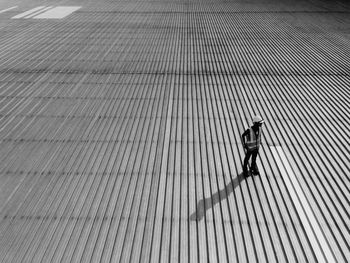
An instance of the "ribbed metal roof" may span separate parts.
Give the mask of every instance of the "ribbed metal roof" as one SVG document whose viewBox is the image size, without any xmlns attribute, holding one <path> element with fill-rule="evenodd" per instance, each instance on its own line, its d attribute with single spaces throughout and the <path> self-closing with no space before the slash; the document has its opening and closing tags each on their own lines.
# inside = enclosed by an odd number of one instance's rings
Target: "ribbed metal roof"
<svg viewBox="0 0 350 263">
<path fill-rule="evenodd" d="M 0 262 L 347 262 L 350 257 L 350 128 L 350 6 L 347 2 L 270 0 L 264 1 L 165 1 L 32 1 L 1 1 L 0 9 Z M 266 119 L 258 159 L 260 176 L 242 177 L 242 163 L 244 152 L 240 136 L 249 126 L 255 113 Z M 41 19 L 35 16 L 59 6 L 82 7 L 61 19 Z"/>
</svg>

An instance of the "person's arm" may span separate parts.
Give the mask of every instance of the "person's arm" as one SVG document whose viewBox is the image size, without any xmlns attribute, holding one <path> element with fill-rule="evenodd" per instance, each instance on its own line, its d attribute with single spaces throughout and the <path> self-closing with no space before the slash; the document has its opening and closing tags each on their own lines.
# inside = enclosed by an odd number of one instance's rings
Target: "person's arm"
<svg viewBox="0 0 350 263">
<path fill-rule="evenodd" d="M 244 148 L 246 147 L 246 138 L 245 140 L 246 137 L 249 133 L 249 129 L 248 129 L 242 134 L 242 138 L 240 139 L 242 139 L 242 143 Z"/>
</svg>

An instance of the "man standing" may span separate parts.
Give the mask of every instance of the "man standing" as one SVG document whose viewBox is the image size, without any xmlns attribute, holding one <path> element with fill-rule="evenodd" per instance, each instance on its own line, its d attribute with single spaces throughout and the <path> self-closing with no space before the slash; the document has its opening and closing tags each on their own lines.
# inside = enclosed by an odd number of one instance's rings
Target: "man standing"
<svg viewBox="0 0 350 263">
<path fill-rule="evenodd" d="M 264 120 L 258 115 L 253 118 L 253 125 L 242 134 L 242 139 L 243 145 L 246 150 L 246 153 L 243 166 L 243 173 L 246 178 L 248 176 L 248 172 L 247 167 L 250 157 L 252 156 L 251 168 L 251 172 L 254 174 L 259 174 L 259 172 L 258 168 L 256 164 L 256 160 L 261 142 L 261 135 L 262 129 L 261 127 L 264 122 Z"/>
</svg>

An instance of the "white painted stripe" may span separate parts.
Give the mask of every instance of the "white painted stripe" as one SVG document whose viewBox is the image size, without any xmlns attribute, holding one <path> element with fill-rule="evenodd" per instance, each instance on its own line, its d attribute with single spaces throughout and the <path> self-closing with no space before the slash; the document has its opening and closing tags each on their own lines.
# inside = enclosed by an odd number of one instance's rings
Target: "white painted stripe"
<svg viewBox="0 0 350 263">
<path fill-rule="evenodd" d="M 81 6 L 59 6 L 40 14 L 34 17 L 36 19 L 60 19 L 65 17 L 69 15 L 77 10 L 81 8 Z"/>
<path fill-rule="evenodd" d="M 52 6 L 48 6 L 50 7 L 47 7 L 31 14 L 27 16 L 23 17 L 26 19 L 33 17 L 50 9 L 54 7 Z"/>
<path fill-rule="evenodd" d="M 8 8 L 0 11 L 0 13 L 3 13 L 16 8 L 19 6 L 14 6 L 9 8 Z"/>
<path fill-rule="evenodd" d="M 14 19 L 22 18 L 40 10 L 45 8 L 45 6 L 41 6 L 37 7 L 23 13 L 17 15 L 11 18 Z"/>
<path fill-rule="evenodd" d="M 285 155 L 281 146 L 274 147 L 270 147 L 273 155 L 276 159 L 277 164 L 281 171 L 283 180 L 284 180 L 297 211 L 316 256 L 318 262 L 325 262 L 331 263 L 336 261 L 327 241 L 311 208 L 303 191 L 300 186 L 299 182 L 296 177 Z"/>
</svg>

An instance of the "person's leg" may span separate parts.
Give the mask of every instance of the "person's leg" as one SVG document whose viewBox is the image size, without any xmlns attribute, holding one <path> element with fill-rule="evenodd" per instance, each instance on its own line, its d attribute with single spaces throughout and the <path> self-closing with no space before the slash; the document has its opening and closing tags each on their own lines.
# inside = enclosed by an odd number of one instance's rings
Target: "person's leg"
<svg viewBox="0 0 350 263">
<path fill-rule="evenodd" d="M 243 168 L 243 173 L 246 177 L 248 175 L 248 171 L 247 168 L 250 157 L 252 153 L 251 151 L 247 151 L 244 159 Z"/>
<path fill-rule="evenodd" d="M 255 174 L 259 173 L 259 172 L 256 162 L 257 157 L 258 153 L 258 150 L 256 150 L 252 152 L 252 158 L 251 169 Z"/>
</svg>

